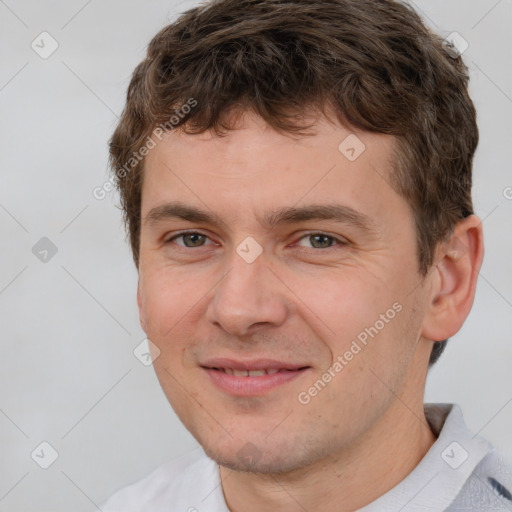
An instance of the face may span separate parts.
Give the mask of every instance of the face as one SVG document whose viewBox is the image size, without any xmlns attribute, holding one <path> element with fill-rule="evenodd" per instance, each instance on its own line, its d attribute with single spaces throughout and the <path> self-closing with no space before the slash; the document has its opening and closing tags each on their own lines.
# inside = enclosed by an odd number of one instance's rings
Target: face
<svg viewBox="0 0 512 512">
<path fill-rule="evenodd" d="M 392 163 L 393 139 L 388 136 L 351 130 L 319 118 L 314 135 L 294 138 L 275 132 L 254 114 L 244 113 L 236 129 L 221 139 L 210 134 L 189 135 L 176 131 L 168 133 L 146 157 L 143 186 L 138 299 L 142 328 L 161 354 L 153 361 L 160 383 L 174 410 L 212 459 L 229 468 L 266 472 L 281 472 L 300 468 L 352 447 L 386 417 L 399 395 L 405 402 L 423 390 L 418 374 L 426 371 L 428 356 L 421 334 L 427 293 L 418 270 L 414 221 L 409 205 L 388 184 Z"/>
</svg>

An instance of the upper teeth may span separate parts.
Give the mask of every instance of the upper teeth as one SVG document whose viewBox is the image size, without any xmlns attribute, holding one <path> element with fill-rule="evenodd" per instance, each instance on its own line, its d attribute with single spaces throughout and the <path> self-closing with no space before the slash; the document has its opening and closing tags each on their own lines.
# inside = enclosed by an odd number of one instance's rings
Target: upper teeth
<svg viewBox="0 0 512 512">
<path fill-rule="evenodd" d="M 251 370 L 238 370 L 227 368 L 222 368 L 224 372 L 234 376 L 245 376 L 249 377 L 256 376 L 262 376 L 266 374 L 274 374 L 278 372 L 278 369 L 273 369 Z"/>
</svg>

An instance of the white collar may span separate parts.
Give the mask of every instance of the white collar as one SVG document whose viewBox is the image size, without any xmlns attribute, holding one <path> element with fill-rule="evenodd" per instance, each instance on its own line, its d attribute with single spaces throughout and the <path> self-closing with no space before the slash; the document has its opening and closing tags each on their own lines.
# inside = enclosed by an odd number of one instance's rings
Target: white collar
<svg viewBox="0 0 512 512">
<path fill-rule="evenodd" d="M 416 467 L 406 478 L 385 494 L 367 506 L 363 507 L 359 512 L 427 512 L 444 511 L 453 502 L 476 467 L 492 447 L 488 441 L 471 433 L 466 427 L 460 407 L 454 404 L 425 404 L 424 408 L 427 419 L 432 429 L 438 438 L 424 457 Z"/>
</svg>

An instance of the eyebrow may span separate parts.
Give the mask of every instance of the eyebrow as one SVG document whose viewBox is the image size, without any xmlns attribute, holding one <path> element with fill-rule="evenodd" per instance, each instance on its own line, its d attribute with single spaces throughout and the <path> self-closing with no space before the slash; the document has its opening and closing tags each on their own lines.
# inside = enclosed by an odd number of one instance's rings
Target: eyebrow
<svg viewBox="0 0 512 512">
<path fill-rule="evenodd" d="M 271 228 L 281 224 L 290 224 L 318 220 L 326 220 L 353 225 L 368 233 L 377 232 L 375 223 L 371 218 L 359 211 L 347 206 L 338 204 L 317 205 L 313 204 L 303 207 L 285 207 L 274 210 L 268 213 L 262 218 L 258 218 L 260 224 Z M 195 223 L 204 223 L 216 226 L 226 223 L 216 214 L 178 202 L 170 202 L 155 207 L 149 211 L 144 220 L 143 224 L 155 225 L 166 220 L 179 219 Z"/>
</svg>

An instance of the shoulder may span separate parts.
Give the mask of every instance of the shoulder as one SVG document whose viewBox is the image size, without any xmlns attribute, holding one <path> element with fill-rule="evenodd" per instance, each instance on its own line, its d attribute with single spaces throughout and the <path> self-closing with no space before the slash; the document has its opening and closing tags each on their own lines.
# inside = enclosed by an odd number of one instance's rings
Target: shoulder
<svg viewBox="0 0 512 512">
<path fill-rule="evenodd" d="M 488 510 L 508 512 L 512 511 L 512 462 L 508 461 L 500 454 L 496 450 L 492 449 L 482 460 L 474 470 L 454 502 L 449 508 L 449 512 L 460 512 L 470 510 Z"/>
<path fill-rule="evenodd" d="M 144 478 L 121 489 L 112 495 L 101 507 L 102 512 L 139 512 L 143 510 L 157 511 L 162 510 L 169 510 L 170 505 L 186 511 L 193 508 L 195 502 L 204 488 L 205 494 L 214 488 L 218 478 L 218 468 L 214 461 L 208 458 L 201 449 L 197 449 L 160 466 Z"/>
</svg>

